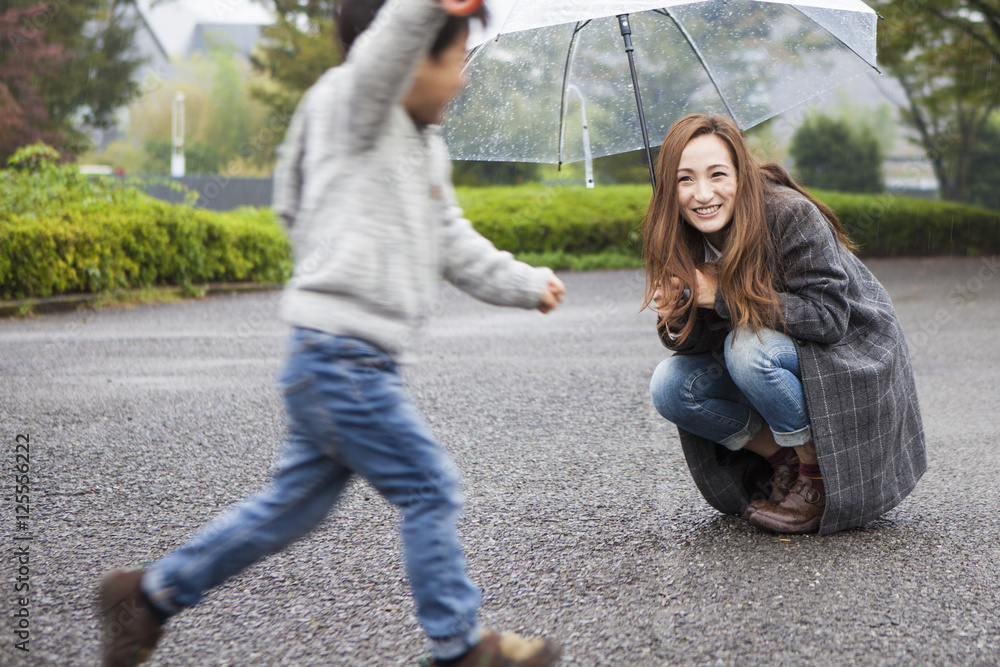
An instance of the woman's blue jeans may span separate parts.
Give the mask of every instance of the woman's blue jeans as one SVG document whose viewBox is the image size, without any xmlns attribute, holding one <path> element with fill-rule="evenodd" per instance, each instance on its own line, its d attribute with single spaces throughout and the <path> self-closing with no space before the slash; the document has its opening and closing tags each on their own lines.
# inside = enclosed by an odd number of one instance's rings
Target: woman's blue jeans
<svg viewBox="0 0 1000 667">
<path fill-rule="evenodd" d="M 760 330 L 759 336 L 748 329 L 741 329 L 728 334 L 722 352 L 689 355 L 677 354 L 661 362 L 652 376 L 650 390 L 653 404 L 660 414 L 683 430 L 721 445 L 731 450 L 739 450 L 747 445 L 766 423 L 770 427 L 778 446 L 791 447 L 805 444 L 812 439 L 801 379 L 798 355 L 794 341 L 786 335 L 773 330 Z"/>
<path fill-rule="evenodd" d="M 431 434 L 406 391 L 393 358 L 362 340 L 297 328 L 291 338 L 291 355 L 280 378 L 290 424 L 289 436 L 276 473 L 268 488 L 205 525 L 187 544 L 155 563 L 143 577 L 143 588 L 149 598 L 168 615 L 198 602 L 204 592 L 314 529 L 329 513 L 353 473 L 359 475 L 402 511 L 401 528 L 406 567 L 422 627 L 432 639 L 431 648 L 438 658 L 454 657 L 479 641 L 478 611 L 482 594 L 468 577 L 464 555 L 457 538 L 456 525 L 463 503 L 458 473 L 452 459 Z"/>
</svg>

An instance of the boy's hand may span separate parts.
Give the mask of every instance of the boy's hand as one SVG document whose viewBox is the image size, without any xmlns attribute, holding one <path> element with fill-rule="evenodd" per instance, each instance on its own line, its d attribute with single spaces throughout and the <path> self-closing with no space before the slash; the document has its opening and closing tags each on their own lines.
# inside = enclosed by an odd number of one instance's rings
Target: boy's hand
<svg viewBox="0 0 1000 667">
<path fill-rule="evenodd" d="M 565 293 L 565 285 L 557 276 L 553 275 L 550 280 L 546 290 L 541 297 L 541 303 L 537 309 L 543 313 L 547 313 L 555 309 Z"/>
</svg>

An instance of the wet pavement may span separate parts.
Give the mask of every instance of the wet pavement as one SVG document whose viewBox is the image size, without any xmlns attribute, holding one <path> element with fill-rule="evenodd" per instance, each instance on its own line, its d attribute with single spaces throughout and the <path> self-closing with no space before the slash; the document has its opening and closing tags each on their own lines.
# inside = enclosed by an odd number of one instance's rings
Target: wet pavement
<svg viewBox="0 0 1000 667">
<path fill-rule="evenodd" d="M 824 537 L 763 535 L 738 517 L 720 515 L 702 500 L 687 473 L 675 432 L 651 407 L 646 386 L 654 367 L 667 354 L 654 334 L 652 313 L 637 313 L 643 278 L 639 272 L 565 274 L 569 294 L 562 308 L 550 315 L 488 307 L 446 288 L 407 377 L 419 406 L 462 470 L 468 503 L 461 529 L 474 578 L 484 591 L 483 622 L 493 628 L 554 635 L 566 644 L 563 664 L 574 665 L 960 665 L 1000 664 L 1000 529 L 996 472 L 1000 465 L 1000 266 L 993 259 L 869 261 L 892 295 L 910 342 L 929 446 L 929 470 L 912 495 L 881 519 L 861 529 Z M 261 293 L 175 304 L 0 321 L 0 406 L 3 470 L 0 665 L 96 665 L 100 648 L 92 594 L 103 570 L 156 558 L 181 542 L 205 521 L 263 486 L 281 442 L 284 416 L 273 378 L 282 360 L 286 329 L 275 318 L 276 293 Z M 354 483 L 334 513 L 313 534 L 210 593 L 201 604 L 176 618 L 150 666 L 413 665 L 424 649 L 399 554 L 396 512 L 362 483 Z M 30 511 L 20 526 L 13 491 L 16 435 L 30 436 Z M 15 649 L 18 616 L 28 610 L 31 653 Z M 26 606 L 14 598 L 19 575 L 31 585 Z M 27 566 L 14 553 L 28 544 Z"/>
</svg>

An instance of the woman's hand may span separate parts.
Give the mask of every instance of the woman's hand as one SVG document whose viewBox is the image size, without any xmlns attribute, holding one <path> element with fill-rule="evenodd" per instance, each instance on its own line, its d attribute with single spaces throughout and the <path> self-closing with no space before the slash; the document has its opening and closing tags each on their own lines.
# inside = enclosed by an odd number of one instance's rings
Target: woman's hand
<svg viewBox="0 0 1000 667">
<path fill-rule="evenodd" d="M 669 326 L 675 322 L 677 310 L 685 305 L 689 296 L 690 292 L 679 278 L 673 276 L 669 290 L 657 289 L 653 296 L 653 304 L 662 321 Z M 717 280 L 716 265 L 708 263 L 699 266 L 695 271 L 696 286 L 698 295 L 696 304 L 699 308 L 714 309 L 717 292 Z"/>
<path fill-rule="evenodd" d="M 701 264 L 695 271 L 697 290 L 697 304 L 699 308 L 714 310 L 717 293 L 717 276 L 715 264 Z"/>
</svg>

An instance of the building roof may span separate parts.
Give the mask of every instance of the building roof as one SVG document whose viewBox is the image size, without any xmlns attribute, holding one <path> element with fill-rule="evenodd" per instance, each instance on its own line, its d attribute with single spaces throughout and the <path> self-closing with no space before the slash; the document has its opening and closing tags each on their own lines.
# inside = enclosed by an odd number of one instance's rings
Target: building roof
<svg viewBox="0 0 1000 667">
<path fill-rule="evenodd" d="M 189 56 L 198 53 L 207 53 L 216 48 L 231 48 L 245 57 L 249 56 L 260 36 L 262 25 L 256 24 L 199 23 L 195 27 L 185 54 Z"/>
<path fill-rule="evenodd" d="M 271 24 L 275 20 L 273 15 L 261 5 L 247 0 L 176 0 L 155 3 L 151 0 L 136 0 L 136 4 L 153 34 L 166 53 L 171 56 L 189 53 L 198 25 L 205 24 L 214 26 L 229 25 L 256 26 L 259 34 L 260 26 Z M 244 28 L 233 32 L 245 37 L 233 37 L 237 46 L 242 47 L 250 28 Z"/>
</svg>

